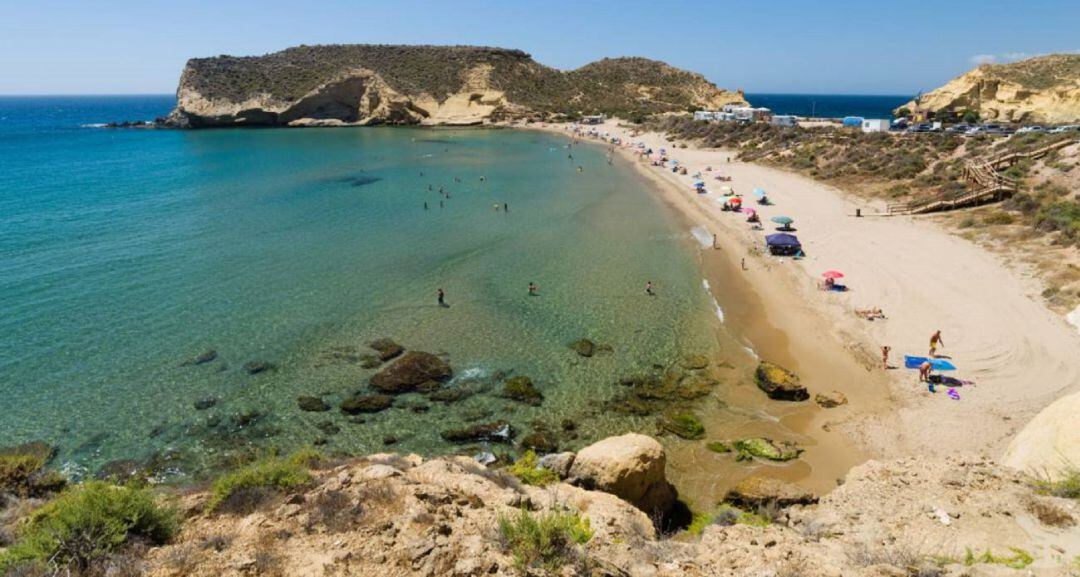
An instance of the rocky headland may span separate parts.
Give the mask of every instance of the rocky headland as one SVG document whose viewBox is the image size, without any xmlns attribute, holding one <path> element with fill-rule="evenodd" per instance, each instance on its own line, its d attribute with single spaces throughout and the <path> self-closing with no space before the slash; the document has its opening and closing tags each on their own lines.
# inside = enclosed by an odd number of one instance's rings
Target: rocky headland
<svg viewBox="0 0 1080 577">
<path fill-rule="evenodd" d="M 741 93 L 719 89 L 702 76 L 645 58 L 608 58 L 565 72 L 535 62 L 525 51 L 497 48 L 458 46 L 326 45 L 296 47 L 261 56 L 193 58 L 184 67 L 177 92 L 177 106 L 163 124 L 179 127 L 264 126 L 332 126 L 386 124 L 469 125 L 488 121 L 536 118 L 571 118 L 586 114 L 618 115 L 626 118 L 745 102 Z"/>
</svg>

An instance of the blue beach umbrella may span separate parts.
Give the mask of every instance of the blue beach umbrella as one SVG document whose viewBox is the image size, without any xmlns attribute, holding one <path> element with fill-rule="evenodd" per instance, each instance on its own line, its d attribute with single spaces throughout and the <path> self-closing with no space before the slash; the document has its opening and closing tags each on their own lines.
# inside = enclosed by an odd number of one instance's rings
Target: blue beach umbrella
<svg viewBox="0 0 1080 577">
<path fill-rule="evenodd" d="M 772 222 L 783 225 L 788 225 L 794 222 L 792 218 L 785 216 L 775 216 L 770 219 Z"/>
<path fill-rule="evenodd" d="M 759 197 L 764 197 L 766 194 L 764 190 L 760 188 L 756 188 L 752 190 L 753 194 Z"/>
<path fill-rule="evenodd" d="M 943 359 L 917 356 L 905 355 L 905 368 L 912 369 L 917 369 L 925 362 L 930 362 L 932 370 L 947 371 L 957 370 L 957 367 L 947 360 Z"/>
</svg>

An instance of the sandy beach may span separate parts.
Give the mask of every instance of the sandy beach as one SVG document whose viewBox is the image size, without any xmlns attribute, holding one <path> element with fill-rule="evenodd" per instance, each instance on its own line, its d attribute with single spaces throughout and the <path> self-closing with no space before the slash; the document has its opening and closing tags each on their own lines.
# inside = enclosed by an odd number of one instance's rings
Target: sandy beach
<svg viewBox="0 0 1080 577">
<path fill-rule="evenodd" d="M 1038 285 L 1005 266 L 996 256 L 930 222 L 910 217 L 855 217 L 857 208 L 865 215 L 880 212 L 881 207 L 805 177 L 764 166 L 735 161 L 732 151 L 675 147 L 662 134 L 634 132 L 612 121 L 586 128 L 622 141 L 616 152 L 658 185 L 665 198 L 691 221 L 717 235 L 717 250 L 706 251 L 705 270 L 721 282 L 725 275 L 743 275 L 745 282 L 712 283 L 715 295 L 725 312 L 725 322 L 748 339 L 760 356 L 788 365 L 802 376 L 811 393 L 840 390 L 851 402 L 841 408 L 797 413 L 805 427 L 841 431 L 869 457 L 977 453 L 999 459 L 1011 439 L 1040 410 L 1062 396 L 1080 390 L 1080 338 L 1073 327 L 1034 298 Z M 959 368 L 949 375 L 975 383 L 956 388 L 959 399 L 951 399 L 942 386 L 934 394 L 918 381 L 917 371 L 903 369 L 904 354 L 927 355 L 931 333 L 941 329 L 944 345 L 939 351 Z M 771 216 L 790 216 L 807 256 L 800 260 L 770 256 L 764 253 L 764 235 L 774 231 Z M 752 231 L 745 214 L 722 211 L 721 185 L 729 185 L 759 212 L 766 230 Z M 651 164 L 629 146 L 640 143 L 654 150 L 663 148 L 688 171 L 684 176 Z M 847 293 L 818 290 L 823 270 L 842 270 Z M 869 321 L 857 316 L 854 310 L 879 307 L 888 318 Z M 750 192 L 757 187 L 765 189 L 773 205 L 757 206 Z M 889 365 L 900 368 L 882 370 L 879 349 L 883 344 L 892 347 Z M 700 172 L 709 192 L 697 195 L 692 188 L 693 175 Z M 831 435 L 817 436 L 820 443 L 844 443 Z M 551 125 L 544 129 L 570 134 L 567 126 Z M 731 176 L 731 182 L 717 182 L 715 175 Z"/>
</svg>

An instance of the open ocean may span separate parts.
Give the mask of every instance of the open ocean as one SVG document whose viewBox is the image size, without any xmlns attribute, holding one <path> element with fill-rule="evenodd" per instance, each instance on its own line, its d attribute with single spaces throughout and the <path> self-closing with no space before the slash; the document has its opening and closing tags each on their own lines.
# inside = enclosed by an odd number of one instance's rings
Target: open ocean
<svg viewBox="0 0 1080 577">
<path fill-rule="evenodd" d="M 527 434 L 538 418 L 557 431 L 563 418 L 575 421 L 579 429 L 561 442 L 569 450 L 610 434 L 651 429 L 654 420 L 601 410 L 604 402 L 621 393 L 618 378 L 670 366 L 687 353 L 715 354 L 720 347 L 714 306 L 701 284 L 696 241 L 631 170 L 609 165 L 601 146 L 567 147 L 558 136 L 511 130 L 388 128 L 347 129 L 118 130 L 93 127 L 102 122 L 163 116 L 174 104 L 171 96 L 116 97 L 5 97 L 0 99 L 0 434 L 4 445 L 40 439 L 57 445 L 68 473 L 87 474 L 116 459 L 159 459 L 179 476 L 217 466 L 231 452 L 272 446 L 289 449 L 328 439 L 330 451 L 379 452 L 388 436 L 396 437 L 395 451 L 447 452 L 441 429 L 504 418 Z M 374 371 L 356 363 L 369 340 L 389 336 L 408 348 L 443 354 L 458 375 L 450 385 L 476 394 L 453 404 L 429 402 L 419 394 L 401 395 L 391 409 L 353 423 L 335 407 L 343 398 L 363 390 Z M 545 396 L 542 407 L 527 406 L 498 396 L 502 375 L 529 375 Z M 612 347 L 614 353 L 585 359 L 567 346 L 582 336 Z M 310 414 L 296 408 L 298 395 L 322 396 L 334 410 Z M 267 361 L 276 368 L 253 376 L 241 368 L 248 361 Z M 212 348 L 218 359 L 194 367 L 184 362 Z M 436 306 L 435 289 L 445 288 L 449 309 Z M 645 281 L 655 282 L 659 296 L 644 295 Z M 540 297 L 526 296 L 529 281 L 540 285 Z M 509 213 L 492 209 L 507 202 Z M 196 410 L 197 400 L 214 406 Z"/>
<path fill-rule="evenodd" d="M 875 118 L 892 119 L 892 110 L 911 100 L 914 95 L 833 95 L 811 94 L 746 94 L 746 98 L 753 106 L 769 108 L 776 114 L 824 118 L 841 118 L 847 116 L 857 116 L 867 118 Z"/>
</svg>

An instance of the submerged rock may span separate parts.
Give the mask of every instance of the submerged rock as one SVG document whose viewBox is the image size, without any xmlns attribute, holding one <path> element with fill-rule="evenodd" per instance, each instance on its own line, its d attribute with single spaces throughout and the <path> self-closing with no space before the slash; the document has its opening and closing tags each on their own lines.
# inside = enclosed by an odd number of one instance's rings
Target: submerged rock
<svg viewBox="0 0 1080 577">
<path fill-rule="evenodd" d="M 377 368 L 382 365 L 382 361 L 378 355 L 369 354 L 365 355 L 360 355 L 359 359 L 361 368 L 368 369 L 372 369 Z"/>
<path fill-rule="evenodd" d="M 368 343 L 369 348 L 376 350 L 379 354 L 379 357 L 383 362 L 394 358 L 400 355 L 404 352 L 404 348 L 393 340 L 388 338 L 381 338 Z"/>
<path fill-rule="evenodd" d="M 324 412 L 330 410 L 330 405 L 318 397 L 306 395 L 302 395 L 297 398 L 297 402 L 300 410 L 307 412 Z"/>
<path fill-rule="evenodd" d="M 355 395 L 343 401 L 340 405 L 341 410 L 345 413 L 349 414 L 370 413 L 379 412 L 389 408 L 393 405 L 394 399 L 391 395 L 374 394 L 376 395 Z"/>
<path fill-rule="evenodd" d="M 816 503 L 818 499 L 814 494 L 794 484 L 771 478 L 759 477 L 750 477 L 740 482 L 725 494 L 723 501 L 744 509 L 753 510 L 762 506 L 775 505 L 781 507 L 786 507 L 794 505 L 806 505 Z"/>
<path fill-rule="evenodd" d="M 447 404 L 465 399 L 473 394 L 471 390 L 459 387 L 443 389 L 431 393 L 428 397 L 430 400 L 445 403 Z"/>
<path fill-rule="evenodd" d="M 217 397 L 210 396 L 194 401 L 193 406 L 195 409 L 200 411 L 209 409 L 216 405 L 219 402 Z"/>
<path fill-rule="evenodd" d="M 694 440 L 703 438 L 705 435 L 705 429 L 696 415 L 688 412 L 675 412 L 673 411 L 661 417 L 659 423 L 662 430 L 676 435 L 683 439 Z"/>
<path fill-rule="evenodd" d="M 543 395 L 535 386 L 529 377 L 525 376 L 519 376 L 508 379 L 505 384 L 502 395 L 507 398 L 532 405 L 540 405 L 543 400 Z"/>
<path fill-rule="evenodd" d="M 834 408 L 847 403 L 848 401 L 846 397 L 842 392 L 835 391 L 824 393 L 817 393 L 814 398 L 815 402 L 820 406 L 824 408 Z"/>
<path fill-rule="evenodd" d="M 422 385 L 430 390 L 428 383 L 438 383 L 449 379 L 452 375 L 452 370 L 449 364 L 433 354 L 419 351 L 412 351 L 405 354 L 392 364 L 374 375 L 370 381 L 372 387 L 383 393 L 396 394 L 414 391 L 420 389 Z"/>
<path fill-rule="evenodd" d="M 341 429 L 335 424 L 331 421 L 322 421 L 316 424 L 316 428 L 326 435 L 331 436 L 335 435 L 340 432 Z"/>
<path fill-rule="evenodd" d="M 43 441 L 32 441 L 22 444 L 0 448 L 0 456 L 31 456 L 45 463 L 49 462 L 56 455 L 57 447 Z"/>
<path fill-rule="evenodd" d="M 801 384 L 798 376 L 786 369 L 768 361 L 762 361 L 757 368 L 755 375 L 757 386 L 771 398 L 776 400 L 797 401 L 804 401 L 808 399 L 809 395 L 805 387 Z"/>
<path fill-rule="evenodd" d="M 218 357 L 217 351 L 213 349 L 210 349 L 184 362 L 183 365 L 190 366 L 195 365 L 199 365 L 211 362 Z"/>
<path fill-rule="evenodd" d="M 592 341 L 588 339 L 580 339 L 570 344 L 570 347 L 579 355 L 586 358 L 591 357 L 596 353 L 596 344 Z"/>
<path fill-rule="evenodd" d="M 467 426 L 462 428 L 446 430 L 441 433 L 441 437 L 448 442 L 459 443 L 480 442 L 484 441 L 493 442 L 508 442 L 514 435 L 513 427 L 504 419 L 492 422 Z"/>
<path fill-rule="evenodd" d="M 712 452 L 721 453 L 729 453 L 733 451 L 733 449 L 730 443 L 721 441 L 715 441 L 707 443 L 706 448 Z"/>
<path fill-rule="evenodd" d="M 266 361 L 254 360 L 248 362 L 243 365 L 244 370 L 247 374 L 252 375 L 258 374 L 275 368 L 275 365 Z"/>
<path fill-rule="evenodd" d="M 575 483 L 584 487 L 611 493 L 629 502 L 647 513 L 664 513 L 670 510 L 675 503 L 676 493 L 665 477 L 666 457 L 663 447 L 655 439 L 639 434 L 629 434 L 602 440 L 579 451 L 572 461 L 568 477 Z"/>
<path fill-rule="evenodd" d="M 789 442 L 774 443 L 771 439 L 759 437 L 737 440 L 732 443 L 732 447 L 737 454 L 737 460 L 750 460 L 755 457 L 780 462 L 792 460 L 798 457 L 804 450 Z"/>
<path fill-rule="evenodd" d="M 531 450 L 539 454 L 555 453 L 558 449 L 558 444 L 548 431 L 535 431 L 522 438 L 520 442 L 520 447 L 525 450 Z"/>
</svg>

